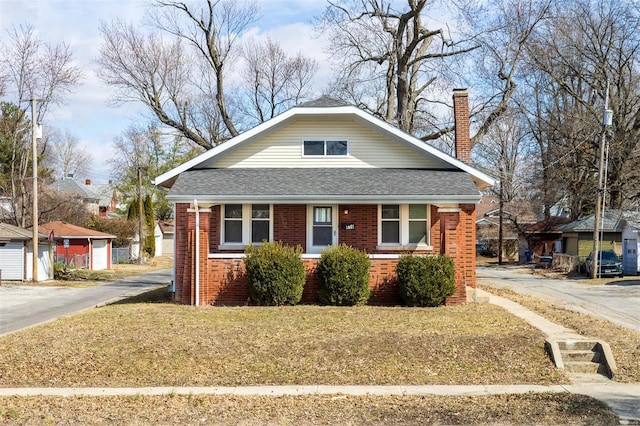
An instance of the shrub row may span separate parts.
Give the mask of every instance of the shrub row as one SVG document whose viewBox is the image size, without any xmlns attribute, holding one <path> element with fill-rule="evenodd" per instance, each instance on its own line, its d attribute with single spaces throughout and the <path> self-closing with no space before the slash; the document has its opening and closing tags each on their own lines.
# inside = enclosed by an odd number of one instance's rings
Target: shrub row
<svg viewBox="0 0 640 426">
<path fill-rule="evenodd" d="M 279 242 L 264 244 L 258 247 L 251 245 L 246 249 L 245 264 L 250 296 L 254 303 L 267 306 L 294 305 L 301 301 L 305 280 L 305 268 L 300 256 L 303 250 L 299 247 L 285 246 Z M 337 246 L 323 252 L 317 266 L 319 281 L 319 299 L 323 305 L 351 306 L 366 303 L 370 296 L 369 280 L 370 260 L 366 252 L 345 245 Z M 400 295 L 407 306 L 438 306 L 444 304 L 447 297 L 455 292 L 455 269 L 452 259 L 446 256 L 423 256 L 402 255 L 396 269 Z"/>
</svg>

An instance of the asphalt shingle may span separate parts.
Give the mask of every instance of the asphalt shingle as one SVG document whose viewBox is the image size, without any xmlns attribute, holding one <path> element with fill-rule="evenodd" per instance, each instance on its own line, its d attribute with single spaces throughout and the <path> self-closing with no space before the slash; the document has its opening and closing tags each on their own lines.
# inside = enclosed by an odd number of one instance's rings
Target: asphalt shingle
<svg viewBox="0 0 640 426">
<path fill-rule="evenodd" d="M 205 169 L 184 171 L 179 177 L 169 192 L 169 197 L 186 195 L 219 197 L 232 196 L 282 196 L 300 197 L 365 196 L 479 196 L 479 192 L 469 174 L 462 171 L 449 170 L 354 168 L 229 168 L 227 169 Z"/>
</svg>

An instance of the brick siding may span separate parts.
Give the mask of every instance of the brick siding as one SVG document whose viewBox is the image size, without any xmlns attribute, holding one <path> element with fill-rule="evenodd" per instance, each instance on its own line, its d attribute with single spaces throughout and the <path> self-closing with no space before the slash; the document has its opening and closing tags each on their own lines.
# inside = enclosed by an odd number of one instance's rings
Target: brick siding
<svg viewBox="0 0 640 426">
<path fill-rule="evenodd" d="M 218 253 L 219 240 L 220 206 L 213 206 L 209 212 L 200 212 L 200 250 L 199 254 L 200 276 L 200 304 L 235 305 L 249 303 L 249 294 L 243 259 L 231 256 L 227 258 L 208 258 L 209 253 Z M 446 211 L 439 214 L 437 207 L 431 206 L 431 244 L 434 251 L 422 253 L 438 253 L 450 255 L 456 264 L 456 293 L 447 299 L 447 305 L 466 303 L 466 286 L 475 287 L 475 204 L 460 205 L 459 211 Z M 188 211 L 188 204 L 178 203 L 176 207 L 176 265 L 175 300 L 185 304 L 195 304 L 195 212 Z M 377 242 L 377 205 L 339 205 L 339 242 L 363 249 L 372 254 L 381 254 L 385 252 L 376 250 Z M 306 247 L 306 221 L 307 209 L 305 205 L 274 205 L 274 240 L 290 245 Z M 387 305 L 401 304 L 397 289 L 395 270 L 398 258 L 371 258 L 370 280 L 371 296 L 368 304 Z M 301 303 L 318 303 L 318 279 L 315 268 L 319 259 L 306 257 L 302 259 L 308 274 Z M 354 229 L 343 230 L 342 225 L 355 224 Z"/>
</svg>

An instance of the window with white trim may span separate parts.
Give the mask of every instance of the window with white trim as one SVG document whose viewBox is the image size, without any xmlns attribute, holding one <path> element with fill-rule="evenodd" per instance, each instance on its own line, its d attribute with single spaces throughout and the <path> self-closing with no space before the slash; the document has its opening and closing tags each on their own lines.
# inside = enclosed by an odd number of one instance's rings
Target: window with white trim
<svg viewBox="0 0 640 426">
<path fill-rule="evenodd" d="M 272 241 L 273 229 L 273 223 L 272 219 L 273 215 L 271 204 L 226 204 L 221 207 L 223 212 L 222 219 L 222 232 L 221 239 L 222 245 L 246 245 L 250 243 L 261 244 L 264 240 L 268 241 Z"/>
<path fill-rule="evenodd" d="M 313 140 L 303 140 L 303 156 L 348 156 L 348 140 L 327 140 L 315 139 Z"/>
<path fill-rule="evenodd" d="M 424 246 L 430 244 L 429 231 L 429 206 L 421 204 L 385 204 L 379 206 L 379 245 L 384 246 Z"/>
</svg>

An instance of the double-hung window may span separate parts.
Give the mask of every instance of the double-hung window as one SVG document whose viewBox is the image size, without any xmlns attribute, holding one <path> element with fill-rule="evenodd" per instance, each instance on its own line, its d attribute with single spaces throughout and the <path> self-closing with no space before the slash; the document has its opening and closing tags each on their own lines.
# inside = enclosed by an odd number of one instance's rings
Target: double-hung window
<svg viewBox="0 0 640 426">
<path fill-rule="evenodd" d="M 250 243 L 259 244 L 265 241 L 272 241 L 273 226 L 272 225 L 272 207 L 268 204 L 227 204 L 222 206 L 223 213 L 222 218 L 223 222 L 222 227 L 221 243 L 228 246 L 239 245 L 246 245 Z"/>
<path fill-rule="evenodd" d="M 424 246 L 430 244 L 429 233 L 429 205 L 414 204 L 410 205 L 402 204 L 387 204 L 379 206 L 379 244 L 382 246 Z"/>
<path fill-rule="evenodd" d="M 326 140 L 319 139 L 315 140 L 303 140 L 303 156 L 348 156 L 348 142 L 345 140 Z"/>
</svg>

